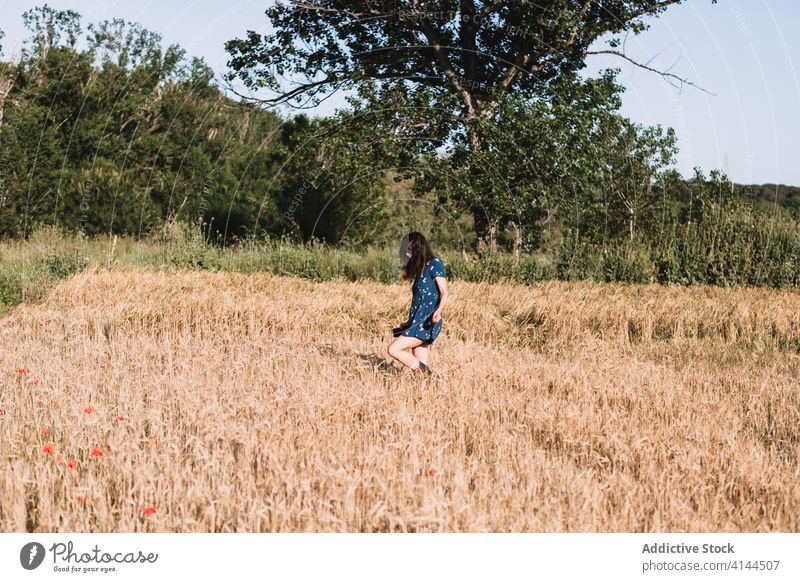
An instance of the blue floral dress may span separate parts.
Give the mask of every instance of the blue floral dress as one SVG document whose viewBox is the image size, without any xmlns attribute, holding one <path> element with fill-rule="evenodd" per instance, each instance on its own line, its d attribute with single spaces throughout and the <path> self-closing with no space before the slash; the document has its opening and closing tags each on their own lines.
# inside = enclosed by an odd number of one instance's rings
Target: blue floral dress
<svg viewBox="0 0 800 582">
<path fill-rule="evenodd" d="M 421 275 L 416 277 L 412 286 L 413 295 L 412 302 L 407 323 L 409 327 L 400 335 L 410 337 L 415 337 L 432 344 L 441 330 L 443 318 L 436 323 L 432 323 L 432 315 L 439 305 L 440 295 L 438 286 L 434 277 L 446 277 L 444 265 L 440 258 L 434 256 L 424 267 Z"/>
</svg>

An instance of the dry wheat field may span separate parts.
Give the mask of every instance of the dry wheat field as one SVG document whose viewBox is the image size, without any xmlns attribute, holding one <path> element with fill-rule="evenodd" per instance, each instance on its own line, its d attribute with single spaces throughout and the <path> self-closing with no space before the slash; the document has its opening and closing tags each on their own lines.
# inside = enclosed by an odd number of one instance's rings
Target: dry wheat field
<svg viewBox="0 0 800 582">
<path fill-rule="evenodd" d="M 426 380 L 389 363 L 385 351 L 391 327 L 403 320 L 411 297 L 408 286 L 337 282 L 316 283 L 294 278 L 226 273 L 121 269 L 86 271 L 58 285 L 42 303 L 21 306 L 0 321 L 0 531 L 74 532 L 449 531 L 800 531 L 800 400 L 797 383 L 800 339 L 800 293 L 795 291 L 671 287 L 553 282 L 533 286 L 451 283 L 452 300 L 431 359 L 435 377 Z"/>
</svg>

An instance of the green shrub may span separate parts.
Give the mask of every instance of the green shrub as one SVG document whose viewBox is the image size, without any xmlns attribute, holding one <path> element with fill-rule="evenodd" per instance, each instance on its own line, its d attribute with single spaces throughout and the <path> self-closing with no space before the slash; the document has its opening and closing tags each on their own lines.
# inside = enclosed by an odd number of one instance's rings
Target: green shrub
<svg viewBox="0 0 800 582">
<path fill-rule="evenodd" d="M 22 291 L 19 280 L 15 279 L 5 272 L 0 272 L 0 305 L 5 306 L 14 306 L 22 302 Z"/>
</svg>

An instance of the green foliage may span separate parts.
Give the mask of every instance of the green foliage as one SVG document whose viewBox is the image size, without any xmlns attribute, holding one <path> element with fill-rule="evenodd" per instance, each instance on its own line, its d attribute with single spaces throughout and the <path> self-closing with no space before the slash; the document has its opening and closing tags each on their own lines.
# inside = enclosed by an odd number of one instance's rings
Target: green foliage
<svg viewBox="0 0 800 582">
<path fill-rule="evenodd" d="M 208 243 L 207 232 L 204 232 L 202 222 L 186 223 L 171 220 L 160 233 L 158 240 L 163 256 L 163 262 L 176 267 L 197 270 L 218 270 L 220 266 L 220 249 Z"/>
<path fill-rule="evenodd" d="M 14 306 L 22 302 L 22 294 L 19 281 L 14 278 L 11 273 L 5 272 L 0 272 L 0 307 L 10 306 Z"/>
<path fill-rule="evenodd" d="M 233 78 L 238 78 L 251 89 L 273 91 L 266 103 L 319 103 L 337 89 L 350 88 L 373 109 L 378 101 L 403 120 L 394 127 L 416 146 L 418 156 L 425 158 L 417 191 L 436 189 L 439 199 L 465 205 L 473 217 L 476 242 L 494 247 L 500 231 L 510 224 L 514 249 L 539 245 L 537 221 L 545 215 L 544 200 L 565 197 L 582 204 L 609 181 L 612 187 L 606 193 L 626 207 L 628 233 L 633 239 L 648 203 L 649 181 L 670 156 L 669 143 L 665 148 L 660 129 L 639 131 L 629 125 L 623 133 L 606 128 L 600 144 L 594 144 L 593 115 L 611 103 L 616 110 L 620 100 L 610 93 L 607 77 L 582 83 L 576 81 L 596 40 L 611 33 L 610 47 L 618 47 L 621 33 L 638 34 L 647 28 L 646 17 L 656 16 L 682 0 L 659 3 L 631 0 L 610 3 L 576 2 L 502 2 L 482 3 L 434 0 L 410 3 L 358 1 L 343 4 L 332 0 L 313 3 L 276 3 L 266 9 L 270 32 L 264 35 L 250 30 L 246 37 L 227 42 Z M 453 146 L 445 157 L 432 151 L 439 145 Z M 602 160 L 585 155 L 592 145 L 601 153 Z M 287 76 L 296 81 L 288 90 L 282 82 Z M 621 50 L 599 51 L 625 57 Z M 550 114 L 561 124 L 548 123 Z"/>
<path fill-rule="evenodd" d="M 800 284 L 800 237 L 796 222 L 779 211 L 770 213 L 755 208 L 734 194 L 732 186 L 720 173 L 714 171 L 708 181 L 698 172 L 688 189 L 684 204 L 675 201 L 671 216 L 681 216 L 684 220 L 671 219 L 653 228 L 650 235 L 628 240 L 618 238 L 599 243 L 572 230 L 560 249 L 557 264 L 559 277 L 570 279 L 581 278 L 610 281 L 674 283 L 687 285 L 696 284 L 788 287 Z"/>
<path fill-rule="evenodd" d="M 300 115 L 282 126 L 281 148 L 276 156 L 281 166 L 266 190 L 271 205 L 263 211 L 268 219 L 268 232 L 284 231 L 298 241 L 318 240 L 338 245 L 343 244 L 350 246 L 369 244 L 380 238 L 388 222 L 384 176 L 388 168 L 378 164 L 389 164 L 395 154 L 386 135 L 379 132 L 370 122 L 365 122 L 363 113 L 345 111 L 326 119 L 310 119 Z"/>
<path fill-rule="evenodd" d="M 119 19 L 90 26 L 85 50 L 78 48 L 77 38 L 81 37 L 80 16 L 70 11 L 57 11 L 45 6 L 26 12 L 25 21 L 31 32 L 19 62 L 3 64 L 0 85 L 9 91 L 0 104 L 0 146 L 2 173 L 0 200 L 0 236 L 28 236 L 40 225 L 90 235 L 109 233 L 144 235 L 159 230 L 170 218 L 211 223 L 214 232 L 227 242 L 257 230 L 252 221 L 263 201 L 259 194 L 265 180 L 275 169 L 271 144 L 281 125 L 277 115 L 228 99 L 213 82 L 213 71 L 199 59 L 189 59 L 179 46 L 162 47 L 160 35 Z"/>
<path fill-rule="evenodd" d="M 86 268 L 89 263 L 88 257 L 82 256 L 78 249 L 61 249 L 59 250 L 53 249 L 46 257 L 47 272 L 52 278 L 57 280 L 66 278 Z"/>
<path fill-rule="evenodd" d="M 237 71 L 255 86 L 270 85 L 266 71 L 310 71 L 331 59 L 354 65 L 346 74 L 357 88 L 348 108 L 321 120 L 301 115 L 285 120 L 252 104 L 231 99 L 215 84 L 213 70 L 175 45 L 164 47 L 160 35 L 119 19 L 90 25 L 82 48 L 80 15 L 43 6 L 25 13 L 29 35 L 20 59 L 1 68 L 0 72 L 0 236 L 29 240 L 1 261 L 0 298 L 9 304 L 33 299 L 58 280 L 93 264 L 113 264 L 106 242 L 118 233 L 127 263 L 198 269 L 260 270 L 321 280 L 397 280 L 396 245 L 407 231 L 420 230 L 442 251 L 451 277 L 471 281 L 512 281 L 532 283 L 553 277 L 691 284 L 796 286 L 800 281 L 799 188 L 736 185 L 714 170 L 707 179 L 698 168 L 688 182 L 669 168 L 676 152 L 674 131 L 636 125 L 618 114 L 621 90 L 614 69 L 584 80 L 570 66 L 581 62 L 588 38 L 577 39 L 573 54 L 557 55 L 564 66 L 545 74 L 515 77 L 502 91 L 489 90 L 504 71 L 488 68 L 486 58 L 521 50 L 484 23 L 469 32 L 487 51 L 449 53 L 462 80 L 487 80 L 486 86 L 471 84 L 467 96 L 457 91 L 432 49 L 393 54 L 366 49 L 389 38 L 412 40 L 420 21 L 386 23 L 376 19 L 341 22 L 330 12 L 316 14 L 293 4 L 267 10 L 277 24 L 268 38 L 255 35 L 229 44 Z M 638 29 L 636 10 L 660 10 L 640 2 L 621 2 L 612 9 L 621 19 L 615 24 L 597 12 L 576 34 Z M 496 14 L 497 22 L 571 26 L 525 1 Z M 474 238 L 492 243 L 478 255 L 467 250 Z M 462 10 L 469 4 L 435 3 L 435 7 Z M 441 25 L 440 33 L 450 35 L 458 28 Z M 292 43 L 298 34 L 309 44 Z"/>
<path fill-rule="evenodd" d="M 366 80 L 382 86 L 403 86 L 409 96 L 421 88 L 430 89 L 450 107 L 455 94 L 464 107 L 453 110 L 465 124 L 491 107 L 503 92 L 529 98 L 538 94 L 544 84 L 583 69 L 590 46 L 603 35 L 630 32 L 637 34 L 647 29 L 646 18 L 656 16 L 680 0 L 658 3 L 645 0 L 622 0 L 608 3 L 542 2 L 529 1 L 476 3 L 445 0 L 376 3 L 369 0 L 352 0 L 345 4 L 332 0 L 322 0 L 311 5 L 304 3 L 275 3 L 266 9 L 269 33 L 248 32 L 246 37 L 225 43 L 234 73 L 251 89 L 269 88 L 276 92 L 274 102 L 319 102 L 340 87 L 361 87 Z M 289 90 L 281 85 L 281 79 L 290 77 L 298 80 Z"/>
<path fill-rule="evenodd" d="M 504 97 L 473 131 L 481 145 L 477 150 L 466 134 L 452 144 L 446 155 L 431 153 L 419 168 L 415 189 L 418 196 L 429 190 L 456 207 L 469 208 L 476 222 L 475 233 L 486 231 L 489 246 L 504 239 L 515 252 L 538 249 L 542 243 L 544 221 L 553 214 L 564 224 L 578 225 L 583 235 L 598 239 L 624 233 L 632 237 L 649 223 L 655 210 L 653 180 L 673 158 L 675 150 L 674 134 L 670 130 L 664 135 L 660 127 L 644 129 L 617 115 L 622 89 L 615 81 L 616 72 L 608 69 L 597 79 L 584 80 L 576 76 L 563 75 L 534 99 L 526 100 L 513 96 Z"/>
</svg>

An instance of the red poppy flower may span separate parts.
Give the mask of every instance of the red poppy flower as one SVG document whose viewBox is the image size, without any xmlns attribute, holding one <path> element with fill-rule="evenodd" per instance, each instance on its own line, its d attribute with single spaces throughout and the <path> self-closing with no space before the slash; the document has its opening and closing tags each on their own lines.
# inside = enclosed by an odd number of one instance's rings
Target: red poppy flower
<svg viewBox="0 0 800 582">
<path fill-rule="evenodd" d="M 24 374 L 25 372 L 26 371 L 22 368 L 18 368 L 17 372 L 20 374 Z"/>
<path fill-rule="evenodd" d="M 49 430 L 48 428 L 45 428 L 41 429 L 41 434 L 43 435 L 47 435 L 49 434 Z"/>
<path fill-rule="evenodd" d="M 117 417 L 117 420 L 120 421 L 124 421 L 127 419 L 123 416 L 121 415 Z"/>
<path fill-rule="evenodd" d="M 93 408 L 91 407 L 86 407 L 83 409 L 84 413 L 89 414 L 93 412 Z"/>
<path fill-rule="evenodd" d="M 82 495 L 78 495 L 77 498 L 77 500 L 81 503 L 86 503 L 87 501 L 86 497 Z"/>
<path fill-rule="evenodd" d="M 428 476 L 432 477 L 434 476 L 436 472 L 435 469 L 429 469 L 427 473 L 428 475 Z"/>
<path fill-rule="evenodd" d="M 156 512 L 156 508 L 152 506 L 149 506 L 144 508 L 143 512 L 145 516 L 149 516 L 155 514 Z"/>
<path fill-rule="evenodd" d="M 101 457 L 104 453 L 101 449 L 94 447 L 96 448 L 92 448 L 91 453 L 90 451 L 91 456 L 97 457 Z"/>
<path fill-rule="evenodd" d="M 42 447 L 42 452 L 46 453 L 47 454 L 54 454 L 54 446 L 52 443 L 48 443 Z"/>
<path fill-rule="evenodd" d="M 0 407 L 0 414 L 4 414 L 6 413 L 6 409 L 2 407 Z"/>
<path fill-rule="evenodd" d="M 67 462 L 67 468 L 71 468 L 69 469 L 76 468 L 77 464 L 75 460 L 71 460 Z"/>
</svg>

